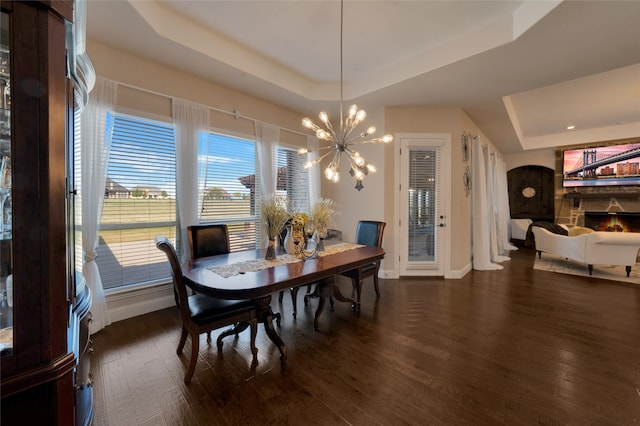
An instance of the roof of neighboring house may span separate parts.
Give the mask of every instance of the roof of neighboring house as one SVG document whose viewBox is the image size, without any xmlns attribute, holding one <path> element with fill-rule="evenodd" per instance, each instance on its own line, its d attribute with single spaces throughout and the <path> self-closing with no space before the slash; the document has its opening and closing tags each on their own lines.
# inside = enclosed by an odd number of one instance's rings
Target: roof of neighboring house
<svg viewBox="0 0 640 426">
<path fill-rule="evenodd" d="M 107 192 L 130 192 L 130 190 L 111 179 L 107 177 L 105 188 Z"/>
<path fill-rule="evenodd" d="M 287 166 L 283 166 L 278 168 L 277 183 L 277 190 L 286 190 Z M 255 188 L 255 174 L 245 176 L 238 178 L 242 184 L 247 188 Z"/>
</svg>

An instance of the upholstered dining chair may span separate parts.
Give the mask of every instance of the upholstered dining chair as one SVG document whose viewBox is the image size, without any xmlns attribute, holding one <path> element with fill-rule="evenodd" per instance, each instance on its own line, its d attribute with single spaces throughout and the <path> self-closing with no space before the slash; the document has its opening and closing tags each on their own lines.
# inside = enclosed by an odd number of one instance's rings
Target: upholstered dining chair
<svg viewBox="0 0 640 426">
<path fill-rule="evenodd" d="M 197 259 L 197 258 L 230 253 L 230 245 L 228 227 L 226 224 L 212 224 L 210 225 L 193 225 L 187 227 L 190 249 L 191 259 Z"/>
<path fill-rule="evenodd" d="M 165 253 L 169 261 L 174 289 L 178 295 L 178 304 L 182 321 L 182 332 L 176 352 L 180 356 L 185 345 L 187 337 L 191 337 L 191 355 L 189 365 L 184 377 L 185 384 L 189 384 L 193 375 L 199 352 L 199 335 L 207 332 L 207 343 L 211 341 L 210 334 L 212 330 L 231 325 L 235 327 L 221 333 L 217 339 L 218 352 L 222 350 L 223 338 L 233 334 L 237 335 L 250 326 L 250 345 L 253 356 L 252 366 L 257 365 L 257 349 L 255 345 L 257 330 L 257 321 L 256 308 L 251 300 L 242 300 L 236 301 L 219 299 L 200 294 L 187 295 L 186 286 L 181 267 L 173 245 L 165 236 L 159 234 L 156 238 L 156 247 Z"/>
<path fill-rule="evenodd" d="M 383 234 L 387 222 L 373 221 L 359 221 L 356 232 L 355 243 L 370 246 L 382 247 Z M 362 284 L 364 279 L 368 277 L 373 277 L 374 286 L 377 298 L 380 296 L 378 281 L 378 277 L 381 261 L 377 261 L 340 274 L 350 278 L 357 294 L 357 299 L 358 307 L 360 304 Z"/>
</svg>

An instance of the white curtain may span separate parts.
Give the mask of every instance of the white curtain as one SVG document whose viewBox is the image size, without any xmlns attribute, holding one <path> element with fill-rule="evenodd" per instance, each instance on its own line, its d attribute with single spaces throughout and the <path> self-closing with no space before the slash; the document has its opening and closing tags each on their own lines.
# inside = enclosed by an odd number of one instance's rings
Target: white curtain
<svg viewBox="0 0 640 426">
<path fill-rule="evenodd" d="M 496 193 L 498 193 L 496 207 L 497 235 L 498 247 L 499 253 L 504 253 L 511 250 L 517 250 L 517 247 L 511 244 L 509 234 L 510 212 L 508 192 L 507 167 L 505 161 L 500 157 L 496 157 Z"/>
<path fill-rule="evenodd" d="M 309 195 L 310 207 L 314 205 L 321 197 L 321 184 L 320 165 L 316 165 L 308 170 L 309 174 Z M 307 156 L 308 161 L 312 161 L 319 157 L 318 146 L 319 148 L 319 141 L 316 136 L 307 135 L 307 147 L 311 148 Z"/>
<path fill-rule="evenodd" d="M 279 144 L 280 128 L 266 123 L 255 121 L 255 128 L 257 147 L 259 179 L 257 191 L 258 195 L 258 200 L 264 200 L 275 194 L 277 187 L 277 166 L 276 155 Z"/>
<path fill-rule="evenodd" d="M 478 137 L 475 134 L 472 138 L 472 238 L 473 268 L 477 270 L 490 270 L 503 269 L 499 263 L 510 259 L 503 253 L 512 247 L 507 241 L 508 205 L 508 193 L 506 183 L 506 167 L 497 153 L 490 153 L 487 145 L 482 146 Z M 504 208 L 506 201 L 506 213 Z"/>
<path fill-rule="evenodd" d="M 81 148 L 81 184 L 80 193 L 82 208 L 82 243 L 84 255 L 83 274 L 87 284 L 92 293 L 92 305 L 91 309 L 93 321 L 90 325 L 90 333 L 92 334 L 102 329 L 111 323 L 107 309 L 104 291 L 98 267 L 95 261 L 97 255 L 96 251 L 99 241 L 99 228 L 106 184 L 108 158 L 110 149 L 113 121 L 107 119 L 107 113 L 112 111 L 116 101 L 117 83 L 103 78 L 98 78 L 89 98 L 89 102 L 82 112 L 80 128 Z"/>
<path fill-rule="evenodd" d="M 256 207 L 263 200 L 275 195 L 277 187 L 277 150 L 279 143 L 280 129 L 278 127 L 261 122 L 255 121 L 255 129 L 257 145 L 257 158 L 256 179 Z M 261 247 L 266 247 L 268 239 L 264 233 Z"/>
<path fill-rule="evenodd" d="M 176 196 L 178 208 L 182 253 L 181 259 L 186 262 L 191 254 L 188 245 L 187 226 L 198 224 L 203 201 L 199 195 L 200 184 L 198 180 L 198 155 L 204 148 L 206 144 L 205 138 L 209 128 L 209 109 L 201 105 L 177 99 L 172 99 L 172 113 L 176 131 L 176 178 L 177 192 Z"/>
</svg>

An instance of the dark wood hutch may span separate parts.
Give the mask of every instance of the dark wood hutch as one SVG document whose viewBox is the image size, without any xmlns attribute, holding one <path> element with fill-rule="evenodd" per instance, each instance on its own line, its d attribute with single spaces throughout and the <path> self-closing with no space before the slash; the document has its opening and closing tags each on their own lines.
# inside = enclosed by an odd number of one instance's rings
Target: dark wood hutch
<svg viewBox="0 0 640 426">
<path fill-rule="evenodd" d="M 89 374 L 89 330 L 91 295 L 80 275 L 76 273 L 73 260 L 73 188 L 69 165 L 73 134 L 74 82 L 69 73 L 68 34 L 73 32 L 74 1 L 1 1 L 2 62 L 0 73 L 3 88 L 0 151 L 3 161 L 3 203 L 0 272 L 1 295 L 0 306 L 0 367 L 1 425 L 70 425 L 91 423 L 93 409 L 93 397 Z"/>
</svg>

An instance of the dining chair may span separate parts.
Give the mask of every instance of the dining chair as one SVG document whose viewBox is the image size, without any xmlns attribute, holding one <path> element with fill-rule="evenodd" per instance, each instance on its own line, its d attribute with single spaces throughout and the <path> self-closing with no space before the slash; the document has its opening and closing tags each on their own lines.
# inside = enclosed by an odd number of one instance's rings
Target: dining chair
<svg viewBox="0 0 640 426">
<path fill-rule="evenodd" d="M 197 258 L 230 253 L 230 245 L 228 227 L 226 224 L 211 224 L 209 225 L 193 225 L 187 227 L 191 257 L 192 260 Z"/>
<path fill-rule="evenodd" d="M 218 352 L 222 351 L 223 338 L 233 334 L 237 335 L 250 326 L 250 347 L 253 355 L 252 368 L 257 364 L 257 349 L 255 345 L 257 330 L 257 321 L 256 308 L 251 300 L 223 300 L 200 294 L 187 295 L 186 285 L 181 266 L 173 246 L 165 236 L 159 234 L 156 238 L 156 247 L 165 253 L 169 261 L 174 289 L 178 295 L 178 304 L 182 321 L 182 332 L 176 353 L 180 355 L 185 345 L 187 337 L 191 337 L 191 358 L 184 379 L 185 384 L 189 384 L 193 375 L 199 352 L 199 338 L 201 333 L 207 333 L 207 343 L 211 342 L 210 331 L 233 324 L 231 329 L 222 332 L 217 339 Z"/>
<path fill-rule="evenodd" d="M 379 297 L 380 295 L 378 280 L 378 276 L 381 260 L 364 265 L 358 268 L 341 273 L 341 275 L 350 278 L 357 294 L 357 304 L 360 305 L 361 293 L 362 285 L 365 278 L 373 276 L 373 279 L 376 296 Z M 383 234 L 387 222 L 373 221 L 359 221 L 357 227 L 355 241 L 356 244 L 362 244 L 368 246 L 373 246 L 382 247 Z"/>
<path fill-rule="evenodd" d="M 191 259 L 196 259 L 203 257 L 225 254 L 231 253 L 228 225 L 224 224 L 210 224 L 208 225 L 193 225 L 187 227 L 191 257 Z M 281 322 L 281 313 L 274 313 L 274 317 L 279 325 Z M 280 301 L 282 301 L 282 295 L 280 295 Z"/>
</svg>

